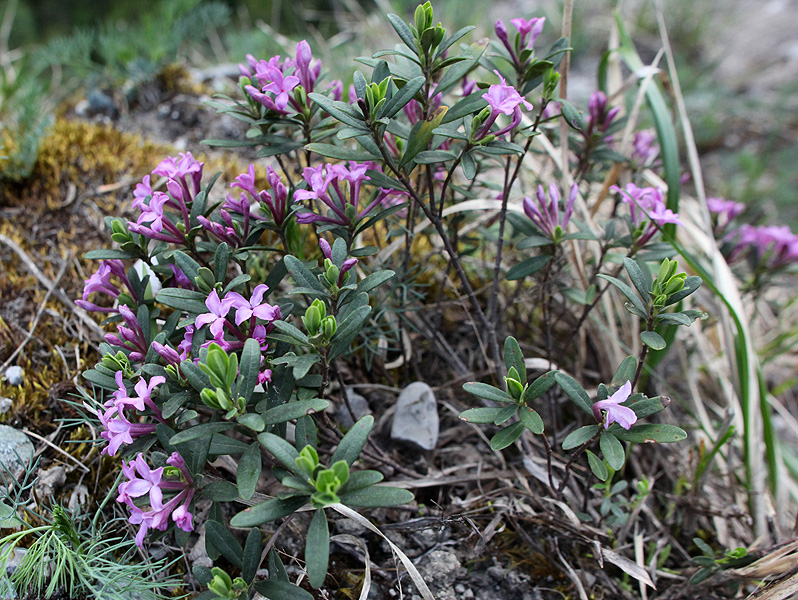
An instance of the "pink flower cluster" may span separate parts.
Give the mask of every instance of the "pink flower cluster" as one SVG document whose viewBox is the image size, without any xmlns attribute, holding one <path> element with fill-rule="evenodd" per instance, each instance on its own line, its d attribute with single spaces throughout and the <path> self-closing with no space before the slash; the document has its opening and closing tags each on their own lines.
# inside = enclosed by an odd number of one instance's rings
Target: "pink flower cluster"
<svg viewBox="0 0 798 600">
<path fill-rule="evenodd" d="M 268 347 L 265 337 L 272 327 L 272 322 L 282 318 L 279 306 L 268 304 L 262 300 L 268 288 L 264 283 L 255 287 L 249 300 L 237 292 L 228 292 L 222 299 L 214 289 L 204 302 L 209 312 L 198 315 L 195 321 L 195 327 L 199 328 L 208 325 L 214 342 L 226 350 L 235 350 L 243 347 L 245 342 L 249 338 L 257 339 L 263 351 Z M 228 314 L 233 308 L 236 312 L 233 322 L 229 319 Z M 240 327 L 245 321 L 249 321 L 249 326 L 245 331 L 241 331 Z M 225 330 L 236 339 L 232 340 L 225 339 Z"/>
<path fill-rule="evenodd" d="M 595 135 L 601 137 L 607 142 L 611 142 L 611 136 L 604 136 L 604 134 L 620 111 L 619 107 L 609 108 L 606 94 L 600 91 L 596 91 L 591 94 L 588 104 L 589 114 L 585 120 L 585 127 L 581 134 L 588 140 Z"/>
<path fill-rule="evenodd" d="M 545 23 L 545 17 L 527 19 L 515 18 L 510 21 L 517 31 L 516 39 L 514 44 L 510 42 L 507 28 L 501 20 L 496 20 L 494 29 L 497 36 L 507 50 L 514 65 L 518 66 L 522 66 L 528 63 L 529 59 L 522 64 L 517 53 L 527 49 L 533 49 L 536 40 L 542 31 Z"/>
<path fill-rule="evenodd" d="M 674 224 L 683 225 L 678 214 L 667 208 L 661 189 L 652 187 L 641 188 L 630 182 L 623 190 L 617 186 L 611 186 L 610 191 L 620 194 L 623 202 L 629 205 L 632 222 L 635 229 L 633 233 L 635 237 L 635 247 L 639 248 L 648 243 L 658 230 L 666 224 Z"/>
<path fill-rule="evenodd" d="M 745 224 L 738 229 L 728 234 L 726 240 L 736 242 L 728 258 L 729 262 L 733 262 L 749 251 L 754 251 L 761 267 L 771 271 L 798 262 L 798 235 L 792 232 L 789 226 L 756 226 Z"/>
<path fill-rule="evenodd" d="M 307 94 L 313 92 L 317 81 L 321 73 L 321 62 L 313 59 L 309 44 L 304 40 L 297 44 L 296 57 L 283 59 L 278 55 L 268 60 L 257 60 L 251 55 L 247 55 L 247 65 L 240 64 L 239 69 L 242 75 L 258 85 L 247 84 L 243 87 L 251 97 L 267 109 L 280 114 L 303 113 L 306 107 L 301 105 L 293 92 L 297 86 L 301 86 Z M 340 81 L 334 81 L 330 87 L 336 100 L 340 100 L 343 86 Z"/>
<path fill-rule="evenodd" d="M 362 184 L 371 179 L 366 174 L 367 170 L 379 168 L 376 164 L 371 162 L 359 163 L 350 160 L 348 168 L 340 164 L 328 164 L 304 168 L 303 176 L 310 189 L 295 191 L 293 200 L 318 200 L 330 209 L 327 216 L 308 211 L 297 213 L 297 222 L 301 224 L 315 222 L 330 223 L 344 226 L 348 226 L 364 218 L 378 205 L 386 201 L 390 197 L 402 194 L 398 190 L 380 188 L 379 193 L 363 209 L 359 211 L 359 201 Z M 348 194 L 344 192 L 343 183 L 348 186 Z"/>
<path fill-rule="evenodd" d="M 578 185 L 573 183 L 561 217 L 559 213 L 560 194 L 556 186 L 552 183 L 549 188 L 549 201 L 547 202 L 545 190 L 542 185 L 538 185 L 537 196 L 537 203 L 528 197 L 524 197 L 523 204 L 525 213 L 542 232 L 545 236 L 553 239 L 557 237 L 556 230 L 560 227 L 560 234 L 565 231 L 572 215 L 574 204 L 578 191 Z"/>
<path fill-rule="evenodd" d="M 167 460 L 168 468 L 160 467 L 156 469 L 151 469 L 140 452 L 134 460 L 123 464 L 122 471 L 127 480 L 119 485 L 117 502 L 125 504 L 130 512 L 129 523 L 141 526 L 134 540 L 140 548 L 149 529 L 166 530 L 170 518 L 182 530 L 188 532 L 193 531 L 193 516 L 189 510 L 194 494 L 193 481 L 180 454 L 174 451 Z M 171 498 L 164 502 L 164 492 L 170 494 L 176 492 Z M 177 479 L 166 479 L 165 475 L 170 476 L 175 475 Z M 136 505 L 135 499 L 140 499 Z"/>
<path fill-rule="evenodd" d="M 133 206 L 141 211 L 136 223 L 128 222 L 128 227 L 131 232 L 141 234 L 148 238 L 182 245 L 186 241 L 185 232 L 190 230 L 189 207 L 200 190 L 203 164 L 199 162 L 189 153 L 181 153 L 177 158 L 169 157 L 162 161 L 151 174 L 167 178 L 167 193 L 152 190 L 150 174 L 146 176 L 135 188 Z M 164 210 L 169 207 L 181 214 L 183 230 L 176 225 Z"/>
<path fill-rule="evenodd" d="M 148 383 L 142 378 L 134 385 L 135 396 L 130 396 L 124 383 L 122 371 L 117 371 L 115 377 L 118 389 L 112 394 L 113 398 L 105 402 L 104 410 L 95 411 L 105 431 L 101 432 L 101 437 L 108 441 L 108 445 L 102 452 L 114 457 L 122 444 L 132 444 L 135 438 L 153 433 L 156 427 L 155 423 L 141 423 L 129 420 L 124 411 L 131 408 L 139 411 L 150 410 L 158 422 L 164 422 L 161 411 L 153 401 L 151 395 L 154 389 L 159 385 L 165 383 L 165 378 L 161 376 L 152 377 Z"/>
</svg>

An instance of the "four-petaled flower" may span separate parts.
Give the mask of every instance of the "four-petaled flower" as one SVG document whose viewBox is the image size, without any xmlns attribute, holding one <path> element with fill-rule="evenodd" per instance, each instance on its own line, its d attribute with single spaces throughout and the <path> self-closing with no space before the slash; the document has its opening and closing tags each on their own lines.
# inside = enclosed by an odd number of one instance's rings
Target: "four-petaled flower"
<svg viewBox="0 0 798 600">
<path fill-rule="evenodd" d="M 523 98 L 513 86 L 508 85 L 500 73 L 495 71 L 500 80 L 499 84 L 491 85 L 486 93 L 482 95 L 490 107 L 490 113 L 481 127 L 474 136 L 475 141 L 481 140 L 489 133 L 490 129 L 500 114 L 512 115 L 511 123 L 492 135 L 499 136 L 515 128 L 520 124 L 522 117 L 520 106 L 522 103 L 527 110 L 533 110 L 533 105 Z"/>
<path fill-rule="evenodd" d="M 210 312 L 201 314 L 195 319 L 195 327 L 201 327 L 210 323 L 210 331 L 216 339 L 221 336 L 227 316 L 235 301 L 232 297 L 226 296 L 224 300 L 220 299 L 216 290 L 214 289 L 204 303 Z"/>
<path fill-rule="evenodd" d="M 631 381 L 627 381 L 624 385 L 608 398 L 594 403 L 592 409 L 597 422 L 604 425 L 605 429 L 609 427 L 613 423 L 618 423 L 620 427 L 629 430 L 632 425 L 637 421 L 637 415 L 631 408 L 620 405 L 628 400 L 631 394 L 632 388 Z"/>
<path fill-rule="evenodd" d="M 242 295 L 236 292 L 230 292 L 225 298 L 225 300 L 232 299 L 232 307 L 236 309 L 235 324 L 239 325 L 254 316 L 265 321 L 270 321 L 279 320 L 281 316 L 279 307 L 263 302 L 263 297 L 269 288 L 264 284 L 260 284 L 254 288 L 252 295 L 249 301 L 245 299 Z"/>
</svg>

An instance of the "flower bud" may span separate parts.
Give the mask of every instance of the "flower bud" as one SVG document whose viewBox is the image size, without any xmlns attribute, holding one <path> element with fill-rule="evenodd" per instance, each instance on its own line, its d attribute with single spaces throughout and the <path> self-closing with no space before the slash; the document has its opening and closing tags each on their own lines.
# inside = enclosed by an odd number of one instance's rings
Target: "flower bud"
<svg viewBox="0 0 798 600">
<path fill-rule="evenodd" d="M 337 324 L 336 320 L 334 316 L 329 316 L 322 320 L 321 326 L 322 334 L 325 341 L 330 341 L 336 333 L 337 329 Z"/>
<path fill-rule="evenodd" d="M 308 307 L 305 314 L 302 318 L 306 331 L 312 336 L 317 334 L 321 325 L 322 317 L 320 312 L 315 303 Z"/>
</svg>

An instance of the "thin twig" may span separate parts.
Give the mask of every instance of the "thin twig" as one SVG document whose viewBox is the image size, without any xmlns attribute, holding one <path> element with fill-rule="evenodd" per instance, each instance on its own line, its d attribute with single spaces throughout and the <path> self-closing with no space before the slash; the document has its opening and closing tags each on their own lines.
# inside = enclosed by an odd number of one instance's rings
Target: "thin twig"
<svg viewBox="0 0 798 600">
<path fill-rule="evenodd" d="M 60 289 L 55 289 L 55 283 L 45 276 L 34 262 L 22 248 L 14 241 L 0 233 L 0 242 L 15 252 L 35 278 L 48 289 L 52 288 L 52 293 L 63 303 L 92 331 L 101 338 L 105 336 L 104 330 L 90 317 L 86 311 L 79 307 Z"/>
<path fill-rule="evenodd" d="M 6 368 L 11 364 L 22 351 L 26 345 L 33 337 L 34 332 L 43 313 L 50 296 L 60 281 L 64 274 L 70 259 L 66 259 L 63 263 L 51 287 L 49 287 L 29 327 L 29 330 L 24 340 L 0 367 L 0 372 L 4 372 Z"/>
</svg>

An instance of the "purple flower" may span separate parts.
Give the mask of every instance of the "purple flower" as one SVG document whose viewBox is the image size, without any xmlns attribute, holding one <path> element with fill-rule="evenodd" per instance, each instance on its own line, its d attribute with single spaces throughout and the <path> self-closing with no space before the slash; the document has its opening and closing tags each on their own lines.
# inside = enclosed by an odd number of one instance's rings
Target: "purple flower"
<svg viewBox="0 0 798 600">
<path fill-rule="evenodd" d="M 660 149 L 657 140 L 656 133 L 652 130 L 643 130 L 635 133 L 633 143 L 632 160 L 640 165 L 651 165 L 659 153 Z"/>
<path fill-rule="evenodd" d="M 728 258 L 729 263 L 734 261 L 747 250 L 752 249 L 756 251 L 757 259 L 765 269 L 777 269 L 798 261 L 798 236 L 792 232 L 788 226 L 754 226 L 746 224 L 725 237 L 728 241 L 736 237 L 737 241 Z"/>
<path fill-rule="evenodd" d="M 518 31 L 520 37 L 519 46 L 522 48 L 532 48 L 537 38 L 541 33 L 545 23 L 545 17 L 528 19 L 518 18 L 511 19 L 511 23 L 515 26 Z M 527 37 L 531 34 L 530 38 L 527 42 Z"/>
<path fill-rule="evenodd" d="M 320 247 L 325 258 L 332 259 L 332 252 L 330 244 L 323 238 L 319 237 L 319 243 Z"/>
<path fill-rule="evenodd" d="M 499 20 L 495 21 L 494 30 L 496 35 L 503 44 L 509 53 L 514 64 L 518 62 L 518 60 L 513 47 L 509 40 L 508 31 L 503 21 Z"/>
<path fill-rule="evenodd" d="M 235 324 L 239 325 L 254 316 L 259 319 L 270 322 L 281 318 L 279 307 L 263 302 L 263 297 L 268 289 L 268 285 L 260 284 L 254 288 L 251 298 L 248 302 L 240 293 L 230 291 L 224 300 L 232 299 L 231 307 L 236 308 Z"/>
<path fill-rule="evenodd" d="M 151 397 L 152 392 L 156 386 L 166 382 L 165 377 L 161 376 L 153 376 L 148 383 L 142 378 L 134 385 L 134 392 L 139 395 L 131 397 L 127 396 L 127 390 L 123 382 L 123 375 L 121 371 L 116 371 L 115 378 L 118 388 L 113 394 L 114 398 L 114 404 L 120 411 L 125 408 L 132 407 L 140 411 L 145 410 L 145 406 L 151 408 L 159 418 L 161 414 L 160 410 L 154 403 Z"/>
<path fill-rule="evenodd" d="M 299 77 L 299 84 L 309 93 L 313 92 L 315 82 L 319 74 L 310 69 L 312 59 L 312 55 L 310 47 L 306 40 L 302 40 L 297 44 L 296 59 L 297 73 Z"/>
<path fill-rule="evenodd" d="M 627 381 L 623 386 L 607 399 L 594 403 L 592 409 L 597 422 L 604 425 L 605 429 L 609 427 L 612 423 L 616 422 L 623 428 L 627 430 L 637 421 L 637 414 L 629 407 L 621 406 L 622 403 L 627 401 L 632 392 L 631 381 Z"/>
<path fill-rule="evenodd" d="M 135 438 L 150 434 L 155 432 L 156 425 L 152 423 L 131 423 L 119 409 L 111 403 L 105 411 L 97 411 L 96 413 L 104 429 L 99 435 L 108 442 L 108 446 L 101 452 L 110 456 L 115 456 L 122 444 L 132 444 Z"/>
<path fill-rule="evenodd" d="M 142 182 L 137 184 L 134 191 L 134 196 L 133 207 L 140 209 L 144 206 L 147 199 L 153 195 L 153 191 L 150 184 L 150 175 L 146 175 L 143 179 Z"/>
<path fill-rule="evenodd" d="M 124 320 L 126 326 L 118 326 L 117 331 L 117 335 L 109 334 L 105 335 L 105 340 L 108 344 L 130 350 L 129 359 L 133 362 L 139 362 L 143 361 L 148 349 L 148 345 L 142 329 L 137 320 L 136 316 L 127 305 L 122 305 L 118 309 Z"/>
<path fill-rule="evenodd" d="M 142 547 L 144 539 L 149 529 L 166 530 L 170 516 L 180 530 L 193 531 L 193 516 L 188 510 L 194 495 L 193 481 L 181 456 L 175 451 L 166 461 L 173 471 L 178 471 L 179 480 L 168 479 L 164 478 L 170 471 L 162 467 L 154 470 L 147 465 L 141 452 L 135 460 L 123 465 L 123 473 L 129 480 L 120 485 L 117 501 L 126 505 L 130 511 L 129 523 L 141 526 L 136 536 L 136 544 Z M 139 498 L 148 495 L 149 505 L 136 506 L 133 499 Z M 177 493 L 164 504 L 163 500 L 163 492 Z"/>
<path fill-rule="evenodd" d="M 247 169 L 247 172 L 239 174 L 235 179 L 234 183 L 231 184 L 231 187 L 235 188 L 237 187 L 248 193 L 253 197 L 257 197 L 257 192 L 255 186 L 255 177 L 254 164 L 250 164 Z M 243 212 L 243 210 L 239 210 L 238 212 Z M 244 198 L 243 194 L 241 198 Z"/>
<path fill-rule="evenodd" d="M 154 508 L 162 508 L 162 491 L 160 486 L 164 468 L 151 469 L 144 459 L 143 454 L 139 452 L 136 459 L 127 463 L 123 462 L 122 473 L 129 480 L 121 483 L 118 488 L 119 494 L 116 502 L 125 503 L 132 502 L 133 498 L 149 495 L 149 503 Z M 136 477 L 137 472 L 140 478 Z"/>
<path fill-rule="evenodd" d="M 77 301 L 76 303 L 87 310 L 91 310 L 103 312 L 117 312 L 113 308 L 102 308 L 93 303 L 88 302 L 88 297 L 92 294 L 97 292 L 104 293 L 114 298 L 118 298 L 120 291 L 110 280 L 111 274 L 117 274 L 121 271 L 124 275 L 124 267 L 120 260 L 103 260 L 97 271 L 88 279 L 84 280 L 84 288 L 82 296 L 82 300 Z M 124 279 L 127 283 L 127 277 L 125 273 Z"/>
<path fill-rule="evenodd" d="M 543 186 L 539 185 L 537 192 L 537 203 L 528 197 L 524 197 L 523 204 L 525 213 L 542 232 L 546 236 L 558 243 L 572 216 L 574 204 L 578 193 L 578 187 L 575 182 L 571 188 L 562 217 L 559 214 L 559 206 L 560 196 L 557 187 L 552 183 L 549 188 L 549 201 L 547 202 Z"/>
<path fill-rule="evenodd" d="M 614 186 L 610 186 L 610 191 L 621 194 L 622 201 L 629 205 L 632 222 L 634 229 L 633 234 L 636 238 L 634 244 L 636 248 L 641 248 L 654 236 L 661 226 L 669 223 L 683 225 L 679 218 L 679 215 L 667 209 L 662 190 L 652 187 L 640 188 L 630 182 L 624 189 Z"/>
<path fill-rule="evenodd" d="M 520 124 L 522 116 L 520 107 L 522 103 L 527 110 L 533 110 L 533 105 L 524 99 L 513 86 L 507 85 L 503 77 L 496 71 L 500 80 L 499 84 L 491 85 L 486 93 L 482 95 L 490 107 L 490 113 L 482 126 L 474 136 L 475 141 L 482 139 L 487 135 L 499 114 L 512 115 L 511 123 L 507 126 L 494 133 L 497 137 L 515 128 Z"/>
<path fill-rule="evenodd" d="M 271 215 L 273 221 L 278 227 L 282 225 L 286 218 L 288 202 L 287 204 L 288 191 L 285 185 L 275 171 L 271 166 L 267 166 L 267 180 L 271 189 L 268 191 L 261 191 L 257 197 L 261 202 L 261 207 L 265 206 Z"/>
<path fill-rule="evenodd" d="M 227 295 L 224 300 L 220 299 L 216 290 L 214 289 L 204 303 L 210 312 L 198 315 L 195 321 L 195 327 L 201 327 L 210 323 L 210 330 L 215 338 L 221 337 L 227 315 L 234 303 L 234 299 Z"/>
<path fill-rule="evenodd" d="M 585 138 L 589 139 L 595 134 L 603 134 L 608 128 L 621 109 L 617 107 L 608 109 L 608 100 L 606 94 L 601 91 L 596 91 L 591 94 L 588 105 L 589 116 L 585 118 L 586 126 L 582 133 Z M 605 138 L 606 141 L 611 141 L 610 138 Z"/>
</svg>

